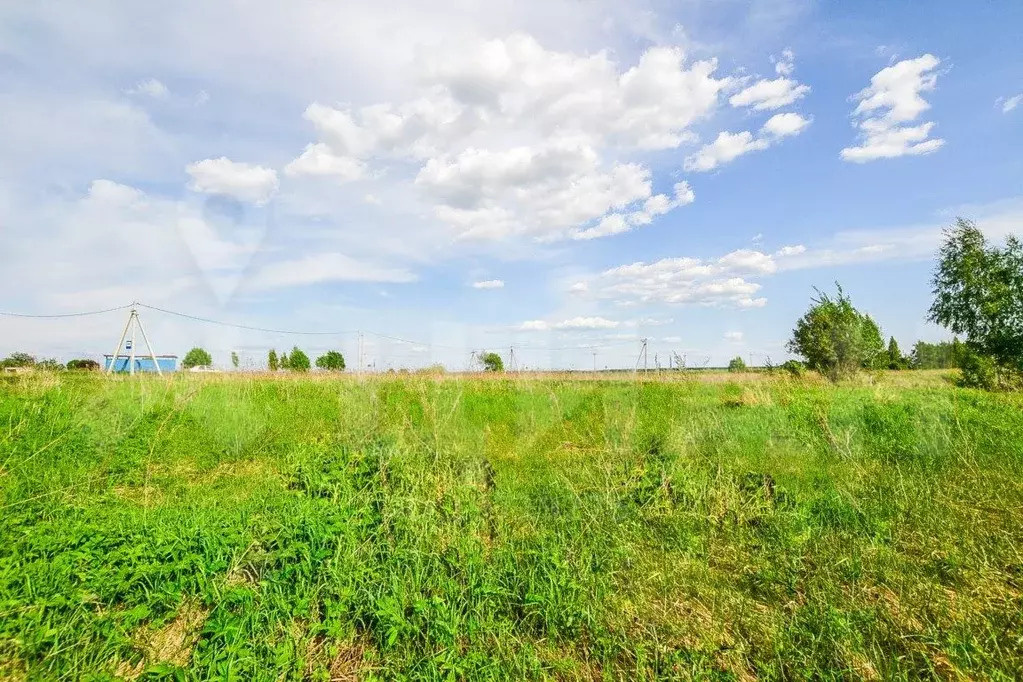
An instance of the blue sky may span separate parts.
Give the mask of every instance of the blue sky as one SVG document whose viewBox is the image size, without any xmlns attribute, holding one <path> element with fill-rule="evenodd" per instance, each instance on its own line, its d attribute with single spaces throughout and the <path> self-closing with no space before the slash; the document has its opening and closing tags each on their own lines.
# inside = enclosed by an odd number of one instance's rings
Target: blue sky
<svg viewBox="0 0 1023 682">
<path fill-rule="evenodd" d="M 785 341 L 814 292 L 837 281 L 903 345 L 947 336 L 925 322 L 931 267 L 941 228 L 960 214 L 974 219 L 995 239 L 1023 231 L 1023 67 L 1015 27 L 1023 24 L 1023 6 L 1015 2 L 843 3 L 792 0 L 520 2 L 324 2 L 174 3 L 171 8 L 111 0 L 83 7 L 36 3 L 0 8 L 0 102 L 6 121 L 0 132 L 0 311 L 58 313 L 114 307 L 133 301 L 219 320 L 280 329 L 346 332 L 333 336 L 288 336 L 199 323 L 149 310 L 142 312 L 159 353 L 205 345 L 221 365 L 237 350 L 246 364 L 260 365 L 268 347 L 340 348 L 352 359 L 363 331 L 366 362 L 381 368 L 441 363 L 462 369 L 472 350 L 516 348 L 518 362 L 535 367 L 588 367 L 632 365 L 645 337 L 652 357 L 678 351 L 694 364 L 722 364 L 735 355 L 783 361 Z M 1 319 L 0 354 L 20 350 L 66 358 L 110 352 L 124 312 L 67 320 Z"/>
</svg>

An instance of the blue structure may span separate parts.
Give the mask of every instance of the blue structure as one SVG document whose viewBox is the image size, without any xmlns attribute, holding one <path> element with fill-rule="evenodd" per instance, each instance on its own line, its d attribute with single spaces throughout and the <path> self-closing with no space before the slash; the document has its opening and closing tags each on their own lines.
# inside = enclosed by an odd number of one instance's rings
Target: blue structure
<svg viewBox="0 0 1023 682">
<path fill-rule="evenodd" d="M 156 373 L 156 368 L 151 357 L 147 355 L 136 355 L 135 360 L 135 372 L 145 372 Z M 158 355 L 156 358 L 159 368 L 163 372 L 175 372 L 178 358 L 176 355 Z M 114 367 L 115 372 L 129 372 L 130 355 L 118 355 Z M 107 353 L 104 357 L 104 370 L 110 370 L 112 356 Z"/>
</svg>

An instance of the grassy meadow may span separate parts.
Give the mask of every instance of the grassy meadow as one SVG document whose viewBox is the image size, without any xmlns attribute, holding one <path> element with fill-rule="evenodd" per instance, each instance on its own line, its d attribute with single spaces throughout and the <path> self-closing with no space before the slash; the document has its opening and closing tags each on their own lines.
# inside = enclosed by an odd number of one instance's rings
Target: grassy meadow
<svg viewBox="0 0 1023 682">
<path fill-rule="evenodd" d="M 838 387 L 780 376 L 712 374 L 668 380 L 571 378 L 177 376 L 169 379 L 38 373 L 0 378 L 0 680 L 698 680 L 1023 679 L 1023 396 L 957 389 L 939 373 L 893 373 Z"/>
</svg>

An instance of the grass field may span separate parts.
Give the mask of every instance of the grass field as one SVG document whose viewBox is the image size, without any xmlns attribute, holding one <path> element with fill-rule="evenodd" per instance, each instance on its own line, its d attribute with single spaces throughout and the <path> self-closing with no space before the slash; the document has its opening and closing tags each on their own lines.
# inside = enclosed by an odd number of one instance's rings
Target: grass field
<svg viewBox="0 0 1023 682">
<path fill-rule="evenodd" d="M 1019 396 L 956 389 L 939 374 L 907 373 L 839 387 L 778 377 L 713 375 L 682 381 L 424 378 L 329 379 L 208 376 L 105 378 L 67 374 L 14 376 L 0 382 L 0 680 L 186 679 L 263 680 L 640 680 L 1023 679 L 1023 399 Z"/>
</svg>

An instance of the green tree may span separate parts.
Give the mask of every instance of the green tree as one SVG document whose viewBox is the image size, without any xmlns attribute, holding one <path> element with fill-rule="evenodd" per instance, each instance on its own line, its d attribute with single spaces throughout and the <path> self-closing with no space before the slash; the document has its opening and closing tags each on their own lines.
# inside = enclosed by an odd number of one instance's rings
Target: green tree
<svg viewBox="0 0 1023 682">
<path fill-rule="evenodd" d="M 195 367 L 208 367 L 212 366 L 213 362 L 211 355 L 205 350 L 198 347 L 193 347 L 186 355 L 182 362 L 182 368 L 187 369 Z"/>
<path fill-rule="evenodd" d="M 1023 242 L 1011 234 L 1002 249 L 989 244 L 980 230 L 972 221 L 957 217 L 956 223 L 945 230 L 937 267 L 932 280 L 934 299 L 927 319 L 966 336 L 966 345 L 970 354 L 988 358 L 993 368 L 997 384 L 1004 385 L 1018 381 L 1023 372 Z M 984 366 L 984 362 L 971 360 L 972 365 Z M 964 371 L 964 380 L 969 380 Z"/>
<path fill-rule="evenodd" d="M 289 369 L 289 360 L 287 352 L 282 352 L 279 359 L 279 365 L 281 369 L 285 370 Z"/>
<path fill-rule="evenodd" d="M 231 362 L 234 369 L 238 369 L 240 361 L 237 352 L 233 351 L 231 353 Z"/>
<path fill-rule="evenodd" d="M 342 354 L 337 351 L 331 350 L 318 357 L 315 364 L 318 368 L 330 371 L 343 371 L 345 368 L 345 360 Z"/>
<path fill-rule="evenodd" d="M 54 358 L 49 358 L 37 362 L 34 366 L 38 369 L 53 371 L 60 371 L 65 369 L 64 365 Z"/>
<path fill-rule="evenodd" d="M 97 361 L 90 359 L 75 359 L 67 362 L 66 366 L 68 370 L 75 370 L 92 371 L 99 370 L 100 366 Z"/>
<path fill-rule="evenodd" d="M 504 368 L 503 361 L 500 355 L 494 352 L 488 352 L 482 355 L 481 360 L 485 371 L 490 372 L 503 372 Z"/>
<path fill-rule="evenodd" d="M 274 372 L 278 371 L 279 367 L 279 360 L 275 349 L 271 349 L 268 354 L 268 367 L 269 371 Z"/>
<path fill-rule="evenodd" d="M 309 371 L 311 364 L 308 356 L 296 346 L 292 351 L 288 357 L 286 367 L 291 370 L 301 372 L 305 372 Z"/>
<path fill-rule="evenodd" d="M 895 370 L 900 370 L 908 368 L 908 359 L 902 354 L 896 339 L 892 336 L 889 340 L 887 351 L 882 357 L 886 362 L 888 369 Z"/>
<path fill-rule="evenodd" d="M 741 356 L 736 356 L 731 359 L 728 365 L 728 372 L 744 372 L 747 368 L 746 364 Z"/>
<path fill-rule="evenodd" d="M 30 367 L 36 364 L 36 359 L 27 353 L 19 352 L 10 354 L 6 359 L 0 361 L 0 367 Z"/>
<path fill-rule="evenodd" d="M 789 351 L 803 357 L 808 367 L 823 374 L 834 382 L 853 374 L 861 368 L 873 366 L 876 357 L 884 352 L 884 346 L 880 330 L 872 318 L 858 311 L 839 285 L 837 297 L 833 298 L 817 290 L 818 295 L 805 315 L 799 320 L 787 347 Z"/>
</svg>

